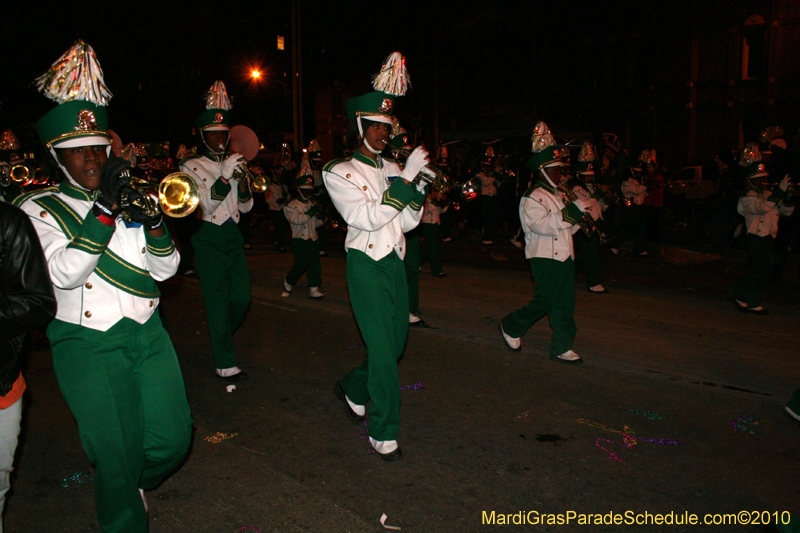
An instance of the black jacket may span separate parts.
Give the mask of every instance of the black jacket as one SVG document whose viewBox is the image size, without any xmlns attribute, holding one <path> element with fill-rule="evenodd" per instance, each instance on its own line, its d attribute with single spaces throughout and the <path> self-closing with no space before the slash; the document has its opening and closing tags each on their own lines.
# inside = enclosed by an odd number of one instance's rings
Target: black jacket
<svg viewBox="0 0 800 533">
<path fill-rule="evenodd" d="M 5 396 L 19 376 L 19 356 L 24 339 L 29 330 L 47 322 L 55 315 L 57 305 L 44 256 L 38 236 L 26 214 L 14 206 L 0 201 L 0 396 Z"/>
</svg>

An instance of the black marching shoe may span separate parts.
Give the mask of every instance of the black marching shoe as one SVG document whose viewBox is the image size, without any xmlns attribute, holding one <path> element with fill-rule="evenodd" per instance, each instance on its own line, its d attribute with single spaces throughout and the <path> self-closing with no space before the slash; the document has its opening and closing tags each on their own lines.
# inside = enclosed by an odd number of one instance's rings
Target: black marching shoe
<svg viewBox="0 0 800 533">
<path fill-rule="evenodd" d="M 348 402 L 344 392 L 339 382 L 337 382 L 334 388 L 334 392 L 336 396 L 339 400 L 343 402 L 345 410 L 346 415 L 352 420 L 356 422 L 362 422 L 365 420 L 365 416 L 357 414 L 350 406 Z"/>
<path fill-rule="evenodd" d="M 389 453 L 385 454 L 378 453 L 377 450 L 375 453 L 382 459 L 388 462 L 392 462 L 397 461 L 402 459 L 403 455 L 402 451 L 400 446 L 393 451 Z"/>
</svg>

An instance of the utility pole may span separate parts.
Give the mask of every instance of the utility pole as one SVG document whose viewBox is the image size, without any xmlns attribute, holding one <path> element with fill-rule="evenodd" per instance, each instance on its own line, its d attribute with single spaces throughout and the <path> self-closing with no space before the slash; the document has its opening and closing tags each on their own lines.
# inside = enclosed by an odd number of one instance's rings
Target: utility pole
<svg viewBox="0 0 800 533">
<path fill-rule="evenodd" d="M 292 68 L 292 89 L 293 121 L 293 148 L 295 152 L 299 151 L 304 140 L 303 123 L 302 78 L 301 25 L 300 0 L 291 0 L 291 16 L 292 36 L 291 40 Z"/>
</svg>

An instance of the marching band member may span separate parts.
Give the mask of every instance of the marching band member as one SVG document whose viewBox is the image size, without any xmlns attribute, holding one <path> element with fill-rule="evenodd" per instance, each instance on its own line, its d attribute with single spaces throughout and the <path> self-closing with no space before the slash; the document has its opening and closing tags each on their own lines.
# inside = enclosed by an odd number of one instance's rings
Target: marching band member
<svg viewBox="0 0 800 533">
<path fill-rule="evenodd" d="M 610 249 L 614 255 L 618 255 L 620 246 L 632 236 L 634 240 L 633 251 L 633 256 L 645 257 L 649 255 L 645 247 L 647 228 L 645 208 L 643 204 L 649 188 L 644 185 L 640 176 L 642 166 L 650 162 L 649 150 L 645 150 L 640 156 L 637 166 L 630 168 L 631 176 L 621 184 L 621 191 L 625 199 L 630 200 L 630 205 L 625 207 L 623 225 L 622 230 L 610 244 Z"/>
<path fill-rule="evenodd" d="M 62 393 L 77 422 L 83 447 L 94 468 L 97 515 L 103 532 L 146 532 L 148 528 L 144 490 L 154 489 L 180 464 L 190 447 L 192 422 L 177 356 L 158 313 L 159 291 L 156 282 L 172 277 L 178 268 L 179 255 L 159 213 L 153 217 L 132 207 L 125 209 L 132 222 L 120 218 L 119 193 L 129 180 L 122 171 L 130 167 L 129 161 L 108 157 L 111 143 L 105 106 L 111 95 L 104 85 L 94 52 L 86 43 L 79 42 L 37 80 L 40 90 L 60 104 L 49 112 L 35 126 L 48 151 L 49 176 L 60 185 L 20 196 L 16 202 L 30 217 L 41 241 L 58 304 L 57 315 L 46 330 L 52 349 L 53 365 Z"/>
<path fill-rule="evenodd" d="M 594 186 L 594 163 L 596 158 L 594 147 L 590 142 L 585 141 L 579 154 L 577 163 L 573 167 L 578 178 L 571 188 L 577 197 L 587 201 L 586 210 L 597 224 L 602 224 L 602 212 L 609 207 L 602 199 L 602 191 Z M 575 234 L 578 242 L 576 264 L 576 270 L 580 270 L 580 265 L 585 269 L 588 292 L 595 294 L 604 294 L 609 291 L 602 285 L 600 248 L 601 242 L 597 232 L 593 232 L 591 236 L 587 236 L 582 230 Z"/>
<path fill-rule="evenodd" d="M 323 225 L 323 221 L 316 216 L 320 213 L 320 204 L 311 200 L 314 190 L 314 182 L 307 156 L 304 156 L 298 176 L 295 182 L 299 196 L 284 206 L 285 216 L 292 228 L 292 250 L 294 257 L 294 264 L 283 280 L 284 289 L 282 296 L 287 298 L 291 294 L 293 287 L 305 272 L 309 287 L 309 299 L 321 299 L 325 296 L 319 289 L 322 281 L 317 228 Z"/>
<path fill-rule="evenodd" d="M 526 165 L 538 179 L 535 185 L 526 191 L 520 203 L 520 216 L 526 239 L 525 256 L 529 259 L 535 283 L 533 299 L 524 307 L 504 317 L 500 323 L 500 329 L 506 345 L 515 352 L 521 349 L 521 336 L 536 322 L 547 314 L 553 331 L 549 359 L 563 363 L 576 364 L 584 362 L 571 348 L 577 330 L 574 319 L 575 297 L 574 279 L 575 273 L 572 235 L 580 229 L 578 223 L 582 218 L 590 203 L 582 198 L 565 206 L 560 188 L 564 177 L 563 148 L 557 148 L 553 137 L 545 122 L 539 122 L 534 130 L 533 143 L 533 156 Z"/>
<path fill-rule="evenodd" d="M 237 381 L 248 375 L 239 368 L 233 349 L 232 335 L 243 322 L 251 299 L 249 270 L 243 249 L 244 239 L 238 227 L 241 214 L 252 210 L 253 200 L 247 179 L 232 180 L 237 167 L 245 162 L 243 156 L 237 153 L 225 155 L 230 138 L 230 103 L 225 86 L 221 81 L 216 81 L 206 95 L 207 109 L 195 120 L 204 146 L 204 154 L 181 162 L 180 170 L 190 175 L 200 189 L 200 206 L 198 213 L 201 223 L 191 240 L 196 253 L 195 266 L 200 282 L 205 305 L 212 350 L 218 377 L 230 381 Z"/>
<path fill-rule="evenodd" d="M 402 55 L 396 51 L 388 58 L 374 83 L 376 91 L 347 100 L 348 140 L 355 149 L 352 159 L 330 161 L 323 169 L 323 178 L 332 201 L 348 226 L 345 248 L 347 252 L 347 281 L 354 314 L 367 348 L 367 355 L 361 366 L 355 368 L 335 385 L 335 392 L 352 420 L 361 421 L 365 418 L 367 402 L 371 402 L 369 421 L 369 442 L 382 459 L 393 462 L 403 456 L 398 444 L 400 405 L 399 379 L 397 362 L 403 353 L 409 325 L 408 288 L 403 261 L 406 251 L 404 233 L 419 225 L 427 186 L 411 183 L 427 161 L 428 155 L 424 148 L 418 147 L 411 153 L 402 172 L 397 164 L 385 160 L 379 155 L 388 143 L 395 96 L 405 94 L 408 80 Z"/>
<path fill-rule="evenodd" d="M 768 174 L 756 143 L 748 143 L 741 155 L 740 164 L 744 169 L 747 184 L 747 188 L 738 201 L 738 213 L 745 217 L 747 232 L 746 238 L 749 256 L 753 266 L 752 273 L 733 288 L 732 292 L 738 309 L 743 312 L 759 315 L 767 315 L 768 311 L 760 305 L 773 269 L 773 249 L 780 216 L 789 216 L 795 211 L 791 196 L 786 193 L 791 183 L 788 174 L 783 178 L 775 189 L 771 191 L 763 189 L 763 180 Z"/>
</svg>

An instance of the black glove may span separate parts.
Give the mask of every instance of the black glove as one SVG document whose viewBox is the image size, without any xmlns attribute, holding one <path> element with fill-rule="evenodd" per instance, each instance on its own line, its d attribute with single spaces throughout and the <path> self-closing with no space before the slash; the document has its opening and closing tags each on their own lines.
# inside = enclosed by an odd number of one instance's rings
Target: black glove
<svg viewBox="0 0 800 533">
<path fill-rule="evenodd" d="M 113 157 L 107 160 L 102 169 L 100 180 L 99 194 L 93 210 L 96 216 L 102 214 L 112 219 L 116 218 L 119 213 L 119 208 L 112 210 L 112 206 L 118 204 L 120 188 L 128 182 L 130 178 L 122 173 L 130 168 L 129 160 Z"/>
<path fill-rule="evenodd" d="M 276 201 L 276 202 L 278 205 L 282 205 L 286 203 L 286 200 L 283 198 L 278 198 Z"/>
<path fill-rule="evenodd" d="M 305 214 L 310 217 L 314 217 L 319 211 L 319 207 L 317 204 L 313 204 L 311 208 L 306 211 Z"/>
<path fill-rule="evenodd" d="M 124 188 L 128 204 L 125 209 L 125 214 L 131 221 L 141 223 L 146 230 L 154 230 L 160 227 L 163 222 L 163 216 L 160 209 L 155 209 L 153 216 L 149 214 L 139 207 L 145 205 L 144 199 L 140 192 L 132 188 Z"/>
</svg>

